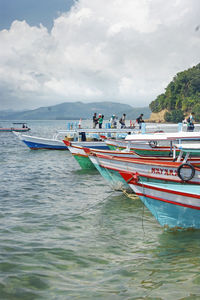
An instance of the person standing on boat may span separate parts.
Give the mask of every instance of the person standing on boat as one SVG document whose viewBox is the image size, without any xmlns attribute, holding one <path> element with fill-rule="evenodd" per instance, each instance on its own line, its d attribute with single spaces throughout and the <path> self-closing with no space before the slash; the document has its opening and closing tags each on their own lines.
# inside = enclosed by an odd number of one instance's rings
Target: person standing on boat
<svg viewBox="0 0 200 300">
<path fill-rule="evenodd" d="M 126 127 L 125 124 L 126 114 L 122 114 L 124 115 L 120 118 L 119 123 L 121 124 L 121 128 L 125 128 Z"/>
<path fill-rule="evenodd" d="M 104 115 L 99 114 L 98 122 L 100 130 L 102 127 Z"/>
<path fill-rule="evenodd" d="M 136 119 L 136 121 L 139 125 L 139 129 L 141 129 L 142 125 L 143 121 L 144 122 L 143 118 L 143 114 L 141 112 L 140 116 Z"/>
<path fill-rule="evenodd" d="M 110 120 L 111 126 L 111 128 L 117 128 L 117 120 L 116 122 L 117 117 L 114 115 L 113 114 Z"/>
<path fill-rule="evenodd" d="M 187 120 L 187 131 L 194 131 L 194 117 L 195 113 L 193 112 L 191 112 L 191 113 Z"/>
<path fill-rule="evenodd" d="M 93 118 L 93 128 L 96 128 L 97 123 L 98 125 L 98 120 L 97 115 L 98 114 L 94 113 Z"/>
</svg>

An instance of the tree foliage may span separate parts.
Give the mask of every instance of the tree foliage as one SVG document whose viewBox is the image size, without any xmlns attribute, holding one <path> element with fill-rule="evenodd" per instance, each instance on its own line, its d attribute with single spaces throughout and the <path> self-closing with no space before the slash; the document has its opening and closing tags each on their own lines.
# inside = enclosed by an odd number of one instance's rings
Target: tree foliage
<svg viewBox="0 0 200 300">
<path fill-rule="evenodd" d="M 184 113 L 180 110 L 173 110 L 170 112 L 167 111 L 164 116 L 164 118 L 166 122 L 170 122 L 177 123 L 182 122 L 182 121 L 184 118 Z"/>
<path fill-rule="evenodd" d="M 168 111 L 165 115 L 165 120 L 168 122 L 181 122 L 180 117 L 184 118 L 184 114 L 188 114 L 192 111 L 195 111 L 195 120 L 200 122 L 200 64 L 199 64 L 191 68 L 182 72 L 178 73 L 168 85 L 166 88 L 164 93 L 158 96 L 155 100 L 151 102 L 149 106 L 152 112 L 157 113 L 166 108 Z"/>
</svg>

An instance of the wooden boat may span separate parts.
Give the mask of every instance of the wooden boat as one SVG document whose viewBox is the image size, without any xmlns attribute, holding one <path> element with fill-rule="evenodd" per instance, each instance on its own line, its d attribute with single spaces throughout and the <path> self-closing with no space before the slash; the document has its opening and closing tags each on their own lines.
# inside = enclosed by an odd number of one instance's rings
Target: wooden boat
<svg viewBox="0 0 200 300">
<path fill-rule="evenodd" d="M 81 139 L 77 136 L 76 140 L 70 141 L 65 139 L 63 141 L 76 160 L 79 164 L 82 169 L 94 169 L 95 167 L 92 163 L 88 157 L 88 155 L 85 151 L 85 149 L 89 148 L 90 149 L 102 150 L 108 151 L 109 149 L 104 140 L 109 135 L 114 137 L 121 135 L 121 137 L 125 138 L 125 137 L 130 130 L 131 129 L 82 129 L 80 132 L 80 130 L 77 132 L 82 133 Z M 88 139 L 86 135 L 88 132 L 90 135 Z M 82 134 L 84 133 L 85 135 Z"/>
<path fill-rule="evenodd" d="M 54 139 L 56 138 L 51 139 L 39 137 L 26 135 L 21 134 L 17 132 L 14 132 L 17 137 L 27 146 L 31 149 L 34 150 L 42 149 L 55 150 L 68 150 L 67 146 L 64 144 L 62 140 Z"/>
<path fill-rule="evenodd" d="M 92 168 L 96 167 L 96 168 L 100 173 L 108 182 L 111 187 L 116 190 L 126 190 L 130 191 L 130 188 L 126 182 L 120 174 L 120 170 L 109 166 L 104 163 L 106 162 L 101 161 L 107 157 L 106 164 L 108 159 L 112 161 L 112 159 L 116 157 L 121 158 L 133 158 L 137 159 L 134 162 L 142 163 L 141 159 L 146 161 L 147 158 L 142 156 L 138 155 L 132 151 L 128 152 L 124 151 L 92 149 L 79 146 L 69 146 L 70 151 L 72 152 L 75 158 L 78 157 L 81 161 L 84 157 L 84 161 L 90 159 L 91 163 L 89 164 L 87 161 L 87 167 Z M 158 157 L 148 157 L 149 163 L 153 165 L 155 161 L 158 166 L 160 166 L 160 163 L 173 162 L 173 157 L 167 157 L 159 158 L 159 163 L 157 163 Z M 188 155 L 184 158 L 185 152 L 181 150 L 177 158 L 177 162 L 185 162 L 189 160 Z M 187 170 L 180 170 L 180 176 L 187 176 L 188 179 L 191 174 L 191 170 L 190 168 Z M 198 157 L 190 159 L 190 162 L 196 163 L 196 164 L 200 163 L 200 152 Z M 128 179 L 129 179 L 133 176 L 134 172 L 130 173 L 130 168 L 126 168 Z M 161 180 L 159 172 L 154 166 L 152 169 L 153 173 L 157 173 L 158 180 Z M 185 147 L 182 145 L 177 145 L 177 149 Z M 177 166 L 174 170 L 175 174 L 177 171 Z M 81 167 L 84 168 L 86 167 L 80 163 Z M 167 172 L 166 165 L 165 166 L 165 172 Z M 163 179 L 166 180 L 166 178 Z"/>
<path fill-rule="evenodd" d="M 116 172 L 110 169 L 104 168 L 101 164 L 97 155 L 94 154 L 98 151 L 96 150 L 92 151 L 94 150 L 89 149 L 88 156 L 88 157 L 93 165 L 99 172 L 102 176 L 108 183 L 113 190 L 117 190 L 129 192 L 129 193 L 132 192 L 132 191 L 129 185 L 125 179 L 123 178 L 119 172 Z"/>
<path fill-rule="evenodd" d="M 196 167 L 193 169 L 191 169 L 190 165 L 179 162 L 173 163 L 164 161 L 158 161 L 156 164 L 154 160 L 149 159 L 147 165 L 147 162 L 140 158 L 135 160 L 135 162 L 131 166 L 127 165 L 123 166 L 115 165 L 114 166 L 110 164 L 110 160 L 106 157 L 99 154 L 93 155 L 88 155 L 92 163 L 93 163 L 100 173 L 108 182 L 114 189 L 129 190 L 129 185 L 128 187 L 127 182 L 131 182 L 132 178 L 134 179 L 135 174 L 139 174 L 142 177 L 146 176 L 146 181 L 151 182 L 161 182 L 165 181 L 171 183 L 180 183 L 188 181 L 191 184 L 199 184 L 200 173 L 200 169 Z M 178 170 L 180 170 L 182 178 L 178 176 Z M 124 158 L 118 157 L 119 161 L 124 161 Z M 112 156 L 111 158 L 112 162 L 115 160 Z M 121 176 L 123 172 L 124 176 Z M 150 165 L 153 164 L 153 166 Z M 184 168 L 181 167 L 184 166 Z"/>
<path fill-rule="evenodd" d="M 127 149 L 131 150 L 140 155 L 147 156 L 152 156 L 150 155 L 159 156 L 164 156 L 168 157 L 168 156 L 172 155 L 172 148 L 171 150 L 170 146 L 163 146 L 159 145 L 156 141 L 132 141 L 131 143 L 126 140 L 116 140 L 107 139 L 105 142 L 109 148 L 109 149 L 114 150 L 122 150 Z"/>
<path fill-rule="evenodd" d="M 92 149 L 99 150 L 101 154 L 102 153 L 108 153 L 109 151 L 109 147 L 105 141 L 107 140 L 108 136 L 113 138 L 110 140 L 114 141 L 117 137 L 119 142 L 124 140 L 127 135 L 134 132 L 133 128 L 115 129 L 111 129 L 105 128 L 107 129 L 81 129 L 77 131 L 80 135 L 80 133 L 91 134 L 95 134 L 96 138 L 89 137 L 89 139 L 88 140 L 85 136 L 85 139 L 81 140 L 77 137 L 77 139 L 72 141 L 67 140 L 63 140 L 63 141 L 66 145 L 73 156 L 79 164 L 82 169 L 93 169 L 95 168 L 93 164 L 89 158 L 88 155 L 87 151 L 84 150 L 87 149 Z M 137 155 L 130 151 L 126 151 L 123 155 L 121 152 L 112 150 L 114 151 L 109 153 L 109 155 L 122 155 L 126 157 L 130 156 L 132 157 Z M 131 152 L 131 154 L 125 153 L 127 152 Z M 106 152 L 102 152 L 100 151 L 105 151 Z M 135 135 L 137 135 L 136 132 Z"/>
<path fill-rule="evenodd" d="M 7 128 L 0 128 L 0 132 L 26 132 L 31 130 L 27 125 L 27 123 L 21 122 L 15 122 L 14 124 L 13 122 L 13 127 Z M 21 127 L 17 126 L 16 128 L 16 125 L 21 125 Z"/>
<path fill-rule="evenodd" d="M 200 132 L 177 132 L 175 133 L 165 133 L 143 134 L 134 134 L 126 136 L 125 140 L 109 140 L 111 139 L 104 140 L 110 149 L 116 149 L 121 150 L 126 149 L 133 150 L 134 152 L 143 156 L 153 156 L 172 156 L 173 150 L 173 141 L 180 140 L 184 141 L 185 140 L 200 140 Z M 159 144 L 159 142 L 165 143 L 165 146 Z"/>
<path fill-rule="evenodd" d="M 200 179 L 200 157 L 193 157 L 187 160 L 187 161 L 182 158 L 182 160 L 178 161 L 160 159 L 150 158 L 135 158 L 104 155 L 92 151 L 98 159 L 99 164 L 102 168 L 106 168 L 110 172 L 112 172 L 112 177 L 116 172 L 116 177 L 122 171 L 134 174 L 136 173 L 142 176 L 144 176 L 150 179 L 154 179 L 175 182 L 179 183 L 183 181 L 187 181 L 194 184 L 198 184 Z"/>
<path fill-rule="evenodd" d="M 175 162 L 171 157 L 156 158 L 158 157 L 144 157 L 140 156 L 134 157 L 125 157 L 119 152 L 119 156 L 104 154 L 101 153 L 107 151 L 102 151 L 91 149 L 88 151 L 89 157 L 92 162 L 101 174 L 108 182 L 113 187 L 116 189 L 127 190 L 129 189 L 128 183 L 134 180 L 135 174 L 139 175 L 144 180 L 148 182 L 165 182 L 177 184 L 188 182 L 190 184 L 199 184 L 200 180 L 200 151 L 198 152 L 199 144 L 187 144 L 183 145 L 179 144 L 174 146 L 180 150 Z M 195 151 L 195 154 L 199 154 L 199 156 L 189 157 L 190 152 Z"/>
<path fill-rule="evenodd" d="M 90 160 L 85 150 L 86 144 L 89 147 L 96 149 L 103 149 L 107 147 L 105 143 L 103 142 L 87 143 L 82 146 L 81 146 L 80 142 L 79 144 L 63 140 L 64 143 L 68 148 L 72 155 L 78 163 L 82 169 L 95 169 L 95 167 L 91 161 Z"/>
<path fill-rule="evenodd" d="M 129 157 L 139 157 L 139 155 L 135 154 L 134 151 L 125 151 L 111 150 L 105 147 L 104 143 L 102 148 L 100 144 L 92 145 L 88 143 L 88 147 L 87 148 L 85 144 L 81 145 L 81 143 L 78 144 L 74 142 L 64 141 L 64 142 L 73 156 L 77 161 L 83 170 L 84 169 L 94 169 L 95 167 L 91 161 L 89 155 L 94 149 L 95 154 L 96 153 L 103 154 L 107 154 L 112 156 Z"/>
<path fill-rule="evenodd" d="M 101 141 L 96 141 L 92 140 L 88 141 L 67 141 L 65 140 L 63 141 L 67 146 L 70 151 L 81 167 L 81 168 L 85 169 L 89 169 L 94 168 L 94 166 L 88 156 L 88 150 L 86 149 L 92 149 L 99 150 L 100 155 L 101 154 L 107 154 L 116 156 L 131 157 L 137 157 L 137 155 L 135 152 L 128 149 L 124 149 L 124 152 L 119 151 L 115 150 L 110 150 L 109 152 L 109 148 L 108 146 L 105 142 L 106 137 L 105 134 L 113 134 L 113 129 L 109 130 L 105 130 L 101 130 Z M 128 134 L 129 131 L 130 133 L 130 129 L 125 129 L 119 130 L 119 129 L 114 131 L 114 133 L 120 134 L 121 133 L 125 134 L 124 133 Z M 135 138 L 137 135 L 141 136 L 141 134 L 134 134 Z M 97 130 L 93 130 L 93 132 L 97 133 L 98 131 Z M 90 130 L 89 130 L 90 133 L 92 131 Z M 140 140 L 139 143 L 141 143 Z"/>
<path fill-rule="evenodd" d="M 75 128 L 77 129 L 65 130 L 58 130 L 54 135 L 52 138 L 46 138 L 34 136 L 17 134 L 16 132 L 12 132 L 17 135 L 19 139 L 25 143 L 30 149 L 35 150 L 41 149 L 56 150 L 68 150 L 68 149 L 65 143 L 64 145 L 63 139 L 65 139 L 65 141 L 72 141 L 76 143 L 78 145 L 82 144 L 88 147 L 88 146 L 96 148 L 108 149 L 108 147 L 103 140 L 105 138 L 100 136 L 107 131 L 111 134 L 115 134 L 116 135 L 119 131 L 122 133 L 127 133 L 128 130 L 110 129 L 109 130 L 103 129 L 83 129 Z M 91 135 L 89 139 L 87 139 L 86 138 L 87 133 L 94 134 L 92 135 L 97 136 L 92 140 Z M 65 136 L 61 138 L 60 137 L 60 136 Z"/>
<path fill-rule="evenodd" d="M 135 176 L 135 180 L 128 184 L 133 190 L 140 198 L 144 204 L 150 211 L 156 219 L 160 224 L 162 226 L 166 228 L 185 229 L 193 228 L 196 229 L 200 229 L 200 190 L 199 185 L 187 184 L 179 184 L 163 182 L 149 182 L 145 181 L 139 176 Z"/>
</svg>

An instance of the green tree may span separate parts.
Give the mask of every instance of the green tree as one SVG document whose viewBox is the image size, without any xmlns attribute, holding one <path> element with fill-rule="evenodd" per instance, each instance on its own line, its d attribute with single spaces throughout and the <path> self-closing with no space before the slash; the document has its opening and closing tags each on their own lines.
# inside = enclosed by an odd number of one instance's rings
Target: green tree
<svg viewBox="0 0 200 300">
<path fill-rule="evenodd" d="M 184 113 L 188 113 L 194 110 L 194 107 L 197 111 L 197 115 L 199 112 L 199 107 L 198 105 L 200 101 L 200 64 L 199 64 L 191 68 L 182 72 L 177 73 L 173 79 L 168 85 L 165 90 L 165 93 L 158 95 L 156 99 L 151 102 L 149 106 L 152 112 L 159 112 L 164 109 L 167 109 L 169 113 L 165 113 L 165 120 L 168 122 L 174 122 L 176 118 L 179 122 Z"/>
<path fill-rule="evenodd" d="M 173 110 L 170 112 L 166 112 L 164 116 L 165 121 L 168 122 L 178 123 L 183 121 L 184 117 L 184 115 L 182 111 L 180 110 Z"/>
</svg>

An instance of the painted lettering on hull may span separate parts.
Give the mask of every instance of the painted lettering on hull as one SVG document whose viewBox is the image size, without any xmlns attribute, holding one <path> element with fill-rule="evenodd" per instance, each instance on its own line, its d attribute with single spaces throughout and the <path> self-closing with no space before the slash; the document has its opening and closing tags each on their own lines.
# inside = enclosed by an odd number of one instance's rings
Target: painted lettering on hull
<svg viewBox="0 0 200 300">
<path fill-rule="evenodd" d="M 177 176 L 177 170 L 175 169 L 161 168 L 157 168 L 153 167 L 152 169 L 151 167 L 151 173 L 154 174 L 158 175 L 171 176 Z"/>
</svg>

